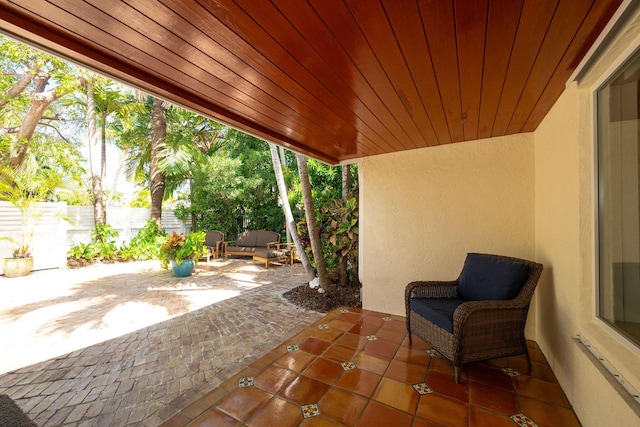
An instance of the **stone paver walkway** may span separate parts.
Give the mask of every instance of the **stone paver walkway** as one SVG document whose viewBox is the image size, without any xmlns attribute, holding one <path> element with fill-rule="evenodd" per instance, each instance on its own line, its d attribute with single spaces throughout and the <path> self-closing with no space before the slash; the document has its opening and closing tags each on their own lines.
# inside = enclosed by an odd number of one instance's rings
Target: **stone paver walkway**
<svg viewBox="0 0 640 427">
<path fill-rule="evenodd" d="M 157 261 L 92 266 L 77 270 L 51 270 L 34 272 L 23 278 L 0 278 L 0 339 L 3 344 L 0 359 L 0 394 L 8 394 L 40 426 L 120 426 L 133 425 L 156 426 L 228 379 L 288 338 L 321 318 L 322 314 L 297 308 L 281 297 L 283 292 L 305 282 L 302 266 L 265 268 L 244 260 L 217 260 L 199 264 L 194 277 L 176 278 L 170 272 L 160 269 Z"/>
</svg>

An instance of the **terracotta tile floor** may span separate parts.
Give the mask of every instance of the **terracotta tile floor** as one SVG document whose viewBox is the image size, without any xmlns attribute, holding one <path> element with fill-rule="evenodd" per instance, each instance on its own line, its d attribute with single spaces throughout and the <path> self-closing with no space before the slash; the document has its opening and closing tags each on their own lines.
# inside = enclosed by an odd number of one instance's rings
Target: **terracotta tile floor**
<svg viewBox="0 0 640 427">
<path fill-rule="evenodd" d="M 418 339 L 409 347 L 404 318 L 366 310 L 341 308 L 333 311 L 305 330 L 279 346 L 162 424 L 166 427 L 181 426 L 347 426 L 412 426 L 416 427 L 439 426 L 547 426 L 580 427 L 579 422 L 541 352 L 533 341 L 528 344 L 534 367 L 528 375 L 525 358 L 521 356 L 464 365 L 460 384 L 455 383 L 453 366 L 448 360 L 429 351 L 430 347 Z"/>
</svg>

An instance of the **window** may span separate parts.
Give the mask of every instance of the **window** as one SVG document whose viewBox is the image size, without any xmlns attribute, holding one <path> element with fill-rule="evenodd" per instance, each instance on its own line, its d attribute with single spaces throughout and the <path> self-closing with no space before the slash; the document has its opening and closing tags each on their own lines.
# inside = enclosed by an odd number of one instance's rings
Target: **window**
<svg viewBox="0 0 640 427">
<path fill-rule="evenodd" d="M 598 316 L 636 344 L 640 346 L 640 104 L 640 54 L 636 53 L 597 93 L 597 109 L 598 203 L 599 281 Z"/>
</svg>

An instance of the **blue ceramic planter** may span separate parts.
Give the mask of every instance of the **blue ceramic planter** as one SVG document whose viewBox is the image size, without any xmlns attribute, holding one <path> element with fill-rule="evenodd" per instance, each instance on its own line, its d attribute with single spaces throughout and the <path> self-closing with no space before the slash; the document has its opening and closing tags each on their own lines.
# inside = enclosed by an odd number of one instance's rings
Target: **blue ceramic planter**
<svg viewBox="0 0 640 427">
<path fill-rule="evenodd" d="M 195 267 L 195 261 L 192 259 L 186 259 L 181 262 L 181 264 L 177 264 L 176 261 L 172 261 L 172 269 L 176 277 L 187 277 L 191 275 Z"/>
</svg>

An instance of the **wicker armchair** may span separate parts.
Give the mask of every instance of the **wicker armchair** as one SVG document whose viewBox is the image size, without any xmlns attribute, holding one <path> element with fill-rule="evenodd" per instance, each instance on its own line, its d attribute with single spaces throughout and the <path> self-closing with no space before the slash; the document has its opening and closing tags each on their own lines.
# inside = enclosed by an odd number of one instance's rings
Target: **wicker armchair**
<svg viewBox="0 0 640 427">
<path fill-rule="evenodd" d="M 410 345 L 413 334 L 429 344 L 452 362 L 455 368 L 455 378 L 458 383 L 462 365 L 470 362 L 524 354 L 531 370 L 531 363 L 524 334 L 524 329 L 530 302 L 543 268 L 542 264 L 521 259 L 489 254 L 468 254 L 462 271 L 456 281 L 420 281 L 409 283 L 405 290 L 406 319 Z"/>
</svg>

